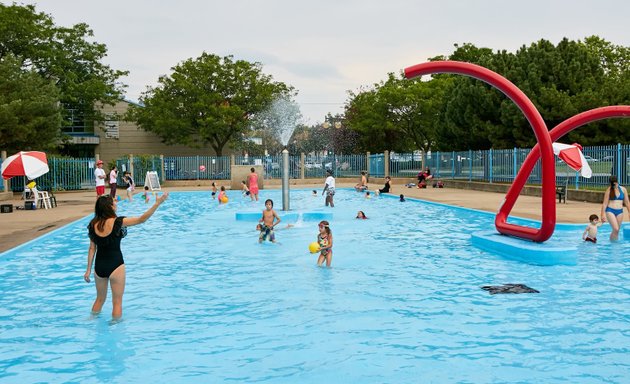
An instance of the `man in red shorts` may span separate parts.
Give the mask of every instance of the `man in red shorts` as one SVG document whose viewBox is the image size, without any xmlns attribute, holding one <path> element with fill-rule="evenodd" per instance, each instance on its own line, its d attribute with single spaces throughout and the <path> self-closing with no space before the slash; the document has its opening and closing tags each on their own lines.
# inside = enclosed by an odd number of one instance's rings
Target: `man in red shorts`
<svg viewBox="0 0 630 384">
<path fill-rule="evenodd" d="M 103 169 L 103 162 L 102 160 L 98 160 L 96 164 L 96 168 L 94 172 L 94 174 L 96 182 L 96 192 L 97 196 L 101 196 L 101 195 L 105 194 L 105 181 L 106 175 L 104 170 Z"/>
</svg>

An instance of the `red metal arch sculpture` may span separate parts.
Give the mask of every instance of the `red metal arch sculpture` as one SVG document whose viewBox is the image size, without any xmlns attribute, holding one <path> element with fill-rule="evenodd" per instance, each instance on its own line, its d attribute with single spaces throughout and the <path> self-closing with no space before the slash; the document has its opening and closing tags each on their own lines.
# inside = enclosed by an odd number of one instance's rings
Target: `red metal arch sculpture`
<svg viewBox="0 0 630 384">
<path fill-rule="evenodd" d="M 615 118 L 630 117 L 630 106 L 611 106 L 607 107 L 602 107 L 583 112 L 564 121 L 555 127 L 549 132 L 552 142 L 558 140 L 565 135 L 573 130 L 586 124 L 600 120 L 611 118 Z M 520 169 L 508 191 L 504 202 L 500 210 L 495 219 L 495 224 L 505 220 L 513 207 L 519 195 L 534 167 L 536 162 L 540 156 L 539 146 L 537 143 L 532 149 L 524 161 Z M 546 238 L 540 241 L 548 240 Z"/>
<path fill-rule="evenodd" d="M 449 61 L 441 61 L 419 64 L 405 69 L 405 76 L 409 78 L 436 73 L 450 73 L 466 75 L 483 81 L 498 89 L 513 101 L 524 114 L 534 131 L 538 143 L 530 152 L 510 187 L 495 219 L 495 226 L 500 233 L 537 242 L 543 242 L 550 238 L 555 228 L 556 220 L 555 191 L 555 168 L 552 142 L 578 127 L 594 121 L 615 117 L 630 117 L 630 106 L 603 107 L 581 113 L 561 123 L 551 131 L 548 130 L 540 114 L 533 104 L 521 90 L 508 80 L 500 75 L 483 67 L 469 63 Z M 540 229 L 511 224 L 506 222 L 508 217 L 538 158 L 542 159 L 542 217 Z"/>
<path fill-rule="evenodd" d="M 547 240 L 553 233 L 556 221 L 555 190 L 555 168 L 552 141 L 542 117 L 531 101 L 518 87 L 502 76 L 481 66 L 469 63 L 450 61 L 440 61 L 420 64 L 405 69 L 405 76 L 409 78 L 436 73 L 450 73 L 466 75 L 479 79 L 498 89 L 514 102 L 524 114 L 534 131 L 539 147 L 538 152 L 542 159 L 542 217 L 540 229 L 513 224 L 505 222 L 512 207 L 505 209 L 505 202 L 495 220 L 495 226 L 500 233 L 539 242 Z M 515 201 L 520 190 L 513 192 Z"/>
</svg>

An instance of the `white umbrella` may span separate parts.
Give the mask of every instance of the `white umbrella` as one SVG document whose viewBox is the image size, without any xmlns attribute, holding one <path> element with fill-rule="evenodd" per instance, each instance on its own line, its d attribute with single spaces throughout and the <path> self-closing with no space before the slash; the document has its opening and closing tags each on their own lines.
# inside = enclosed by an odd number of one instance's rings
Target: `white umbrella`
<svg viewBox="0 0 630 384">
<path fill-rule="evenodd" d="M 44 152 L 34 151 L 23 151 L 9 157 L 4 161 L 2 163 L 1 171 L 3 179 L 9 179 L 16 176 L 25 176 L 29 179 L 33 179 L 49 172 L 46 155 Z"/>
<path fill-rule="evenodd" d="M 580 173 L 582 177 L 589 178 L 592 176 L 592 171 L 581 150 L 582 146 L 576 143 L 570 145 L 554 142 L 552 145 L 554 153 L 570 167 Z"/>
</svg>

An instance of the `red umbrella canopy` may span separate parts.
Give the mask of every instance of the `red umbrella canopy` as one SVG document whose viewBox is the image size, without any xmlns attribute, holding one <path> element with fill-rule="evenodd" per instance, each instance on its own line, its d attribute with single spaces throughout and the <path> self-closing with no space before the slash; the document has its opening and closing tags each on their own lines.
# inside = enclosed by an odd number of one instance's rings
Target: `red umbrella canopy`
<svg viewBox="0 0 630 384">
<path fill-rule="evenodd" d="M 7 158 L 2 164 L 1 172 L 4 179 L 9 179 L 16 176 L 25 176 L 29 179 L 33 179 L 49 172 L 46 155 L 44 152 L 34 151 L 23 151 Z"/>
</svg>

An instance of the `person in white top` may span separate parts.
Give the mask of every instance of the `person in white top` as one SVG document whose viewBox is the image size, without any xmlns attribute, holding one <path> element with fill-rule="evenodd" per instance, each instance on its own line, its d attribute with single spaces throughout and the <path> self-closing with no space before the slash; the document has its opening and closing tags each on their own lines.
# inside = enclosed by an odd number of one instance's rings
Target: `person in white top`
<svg viewBox="0 0 630 384">
<path fill-rule="evenodd" d="M 116 199 L 117 181 L 117 174 L 118 174 L 116 165 L 114 166 L 110 172 L 109 174 L 110 192 L 110 196 L 115 199 Z"/>
<path fill-rule="evenodd" d="M 102 195 L 105 194 L 105 182 L 106 174 L 104 170 L 102 168 L 103 164 L 103 160 L 98 160 L 96 164 L 97 168 L 94 170 L 94 174 L 96 182 L 96 191 L 97 197 Z"/>
<path fill-rule="evenodd" d="M 325 204 L 326 206 L 331 205 L 329 206 L 334 207 L 333 197 L 335 193 L 335 180 L 333 176 L 333 171 L 329 169 L 326 171 L 328 176 L 325 181 L 325 186 L 322 193 L 323 196 L 325 192 L 326 193 L 326 197 Z"/>
</svg>

